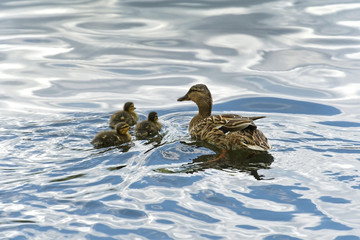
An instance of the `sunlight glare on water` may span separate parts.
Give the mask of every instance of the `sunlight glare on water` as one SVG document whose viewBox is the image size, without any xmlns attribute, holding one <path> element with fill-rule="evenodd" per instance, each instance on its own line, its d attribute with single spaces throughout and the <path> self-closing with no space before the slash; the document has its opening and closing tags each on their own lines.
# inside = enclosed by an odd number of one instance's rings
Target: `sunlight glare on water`
<svg viewBox="0 0 360 240">
<path fill-rule="evenodd" d="M 84 0 L 47 2 L 35 0 L 1 1 L 0 6 L 1 33 L 0 40 L 0 171 L 1 239 L 288 239 L 360 239 L 359 208 L 360 170 L 359 53 L 359 4 L 355 1 L 238 1 L 126 1 Z M 268 116 L 255 122 L 274 148 L 267 153 L 230 152 L 220 161 L 213 161 L 219 154 L 216 148 L 189 138 L 188 126 L 197 109 L 193 102 L 176 102 L 193 84 L 205 83 L 213 94 L 213 114 L 232 113 L 248 116 Z M 120 146 L 96 149 L 89 143 L 99 131 L 109 130 L 109 119 L 112 113 L 121 109 L 126 101 L 134 101 L 140 120 L 146 119 L 149 111 L 156 111 L 163 126 L 159 137 L 142 141 L 133 137 L 131 142 Z"/>
</svg>

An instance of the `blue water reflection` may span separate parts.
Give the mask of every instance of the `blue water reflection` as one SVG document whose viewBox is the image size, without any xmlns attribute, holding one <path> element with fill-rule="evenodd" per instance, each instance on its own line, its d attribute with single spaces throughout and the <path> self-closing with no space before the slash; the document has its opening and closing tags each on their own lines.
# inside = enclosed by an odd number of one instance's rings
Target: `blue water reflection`
<svg viewBox="0 0 360 240">
<path fill-rule="evenodd" d="M 336 115 L 342 113 L 334 107 L 322 104 L 315 103 L 302 101 L 298 101 L 286 99 L 272 98 L 260 98 L 246 98 L 234 100 L 223 104 L 219 104 L 215 105 L 214 110 L 223 111 L 241 111 L 262 112 L 283 113 L 296 114 L 319 115 Z"/>
</svg>

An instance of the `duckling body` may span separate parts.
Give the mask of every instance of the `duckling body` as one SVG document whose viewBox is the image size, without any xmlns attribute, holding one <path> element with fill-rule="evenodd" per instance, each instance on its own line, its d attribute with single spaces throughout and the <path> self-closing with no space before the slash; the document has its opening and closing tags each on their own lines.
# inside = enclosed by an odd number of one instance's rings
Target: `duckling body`
<svg viewBox="0 0 360 240">
<path fill-rule="evenodd" d="M 130 141 L 131 137 L 128 131 L 130 127 L 127 123 L 119 123 L 115 126 L 115 130 L 99 132 L 90 143 L 94 145 L 95 148 L 97 148 L 107 147 L 119 145 Z"/>
<path fill-rule="evenodd" d="M 212 107 L 212 99 L 211 94 L 206 85 L 202 84 L 198 84 L 193 86 L 192 86 L 185 96 L 178 99 L 178 101 L 193 101 L 197 104 L 199 111 L 197 115 L 193 117 L 189 125 L 189 130 L 191 137 L 207 142 L 224 150 L 252 149 L 253 150 L 266 151 L 271 148 L 264 134 L 258 129 L 254 122 L 256 120 L 264 117 L 265 116 L 255 117 L 245 117 L 234 114 L 229 114 L 211 115 Z"/>
<path fill-rule="evenodd" d="M 123 110 L 121 111 L 116 112 L 113 114 L 112 115 L 110 119 L 110 124 L 109 124 L 111 128 L 114 128 L 117 123 L 121 122 L 125 122 L 131 126 L 135 125 L 136 124 L 138 120 L 138 115 L 133 111 L 137 108 L 135 108 L 133 103 L 131 102 L 126 102 L 124 105 Z"/>
<path fill-rule="evenodd" d="M 150 112 L 148 116 L 148 119 L 141 122 L 136 125 L 135 130 L 136 137 L 141 138 L 151 137 L 156 135 L 160 131 L 162 126 L 161 123 L 158 122 L 158 116 L 156 112 Z"/>
</svg>

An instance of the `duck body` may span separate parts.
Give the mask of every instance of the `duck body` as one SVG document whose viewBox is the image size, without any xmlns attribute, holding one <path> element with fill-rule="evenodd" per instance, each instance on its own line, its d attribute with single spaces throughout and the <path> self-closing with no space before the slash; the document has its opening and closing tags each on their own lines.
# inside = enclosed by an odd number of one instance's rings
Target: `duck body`
<svg viewBox="0 0 360 240">
<path fill-rule="evenodd" d="M 205 141 L 222 149 L 230 150 L 247 149 L 263 151 L 268 151 L 270 147 L 264 134 L 259 130 L 257 128 L 253 121 L 257 119 L 264 118 L 263 116 L 259 117 L 243 117 L 239 115 L 231 114 L 223 114 L 221 115 L 214 115 L 206 118 L 193 125 L 189 130 L 191 137 L 195 139 Z"/>
<path fill-rule="evenodd" d="M 224 150 L 231 150 L 248 149 L 262 151 L 266 151 L 271 149 L 267 139 L 263 133 L 258 129 L 254 122 L 255 120 L 263 118 L 265 116 L 253 117 L 245 117 L 234 114 L 229 114 L 211 115 L 212 107 L 212 99 L 211 94 L 205 84 L 198 84 L 193 86 L 192 86 L 186 95 L 178 99 L 178 101 L 193 101 L 197 104 L 199 111 L 197 115 L 193 117 L 189 125 L 189 131 L 192 138 L 204 141 Z"/>
<path fill-rule="evenodd" d="M 127 123 L 119 123 L 115 126 L 115 130 L 105 131 L 99 132 L 94 138 L 91 142 L 91 144 L 93 144 L 95 148 L 100 148 L 114 146 L 122 144 L 131 141 L 131 137 L 129 133 L 128 134 L 129 126 Z"/>
<path fill-rule="evenodd" d="M 136 124 L 138 120 L 138 115 L 133 111 L 137 108 L 135 108 L 133 103 L 132 102 L 128 102 L 126 103 L 125 103 L 122 111 L 118 111 L 113 114 L 112 115 L 110 118 L 110 124 L 109 124 L 111 128 L 115 128 L 116 123 L 125 122 L 131 126 L 132 126 Z"/>
<path fill-rule="evenodd" d="M 141 138 L 139 139 L 143 138 L 155 136 L 160 131 L 162 126 L 161 123 L 158 122 L 158 116 L 156 112 L 150 112 L 148 116 L 148 119 L 141 122 L 136 125 L 135 129 L 135 133 L 136 137 Z"/>
</svg>

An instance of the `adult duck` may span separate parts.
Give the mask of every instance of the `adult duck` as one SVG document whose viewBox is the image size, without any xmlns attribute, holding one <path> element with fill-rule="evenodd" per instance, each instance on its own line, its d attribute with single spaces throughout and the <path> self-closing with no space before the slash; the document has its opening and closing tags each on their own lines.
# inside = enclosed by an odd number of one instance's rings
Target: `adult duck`
<svg viewBox="0 0 360 240">
<path fill-rule="evenodd" d="M 201 140 L 211 144 L 223 150 L 222 153 L 219 157 L 220 158 L 224 156 L 227 150 L 231 150 L 248 149 L 260 151 L 266 151 L 271 148 L 266 137 L 257 127 L 254 122 L 255 120 L 263 118 L 265 116 L 251 117 L 245 117 L 234 114 L 229 114 L 211 115 L 212 107 L 212 97 L 210 92 L 206 85 L 202 84 L 198 84 L 191 87 L 189 91 L 182 97 L 177 100 L 180 101 L 194 101 L 198 107 L 198 114 L 191 119 L 189 126 L 190 136 L 197 140 Z"/>
</svg>

